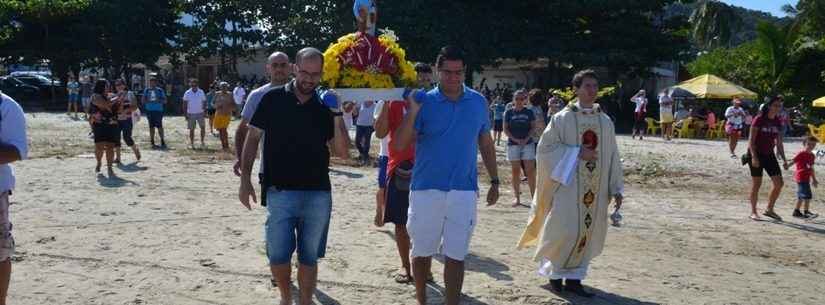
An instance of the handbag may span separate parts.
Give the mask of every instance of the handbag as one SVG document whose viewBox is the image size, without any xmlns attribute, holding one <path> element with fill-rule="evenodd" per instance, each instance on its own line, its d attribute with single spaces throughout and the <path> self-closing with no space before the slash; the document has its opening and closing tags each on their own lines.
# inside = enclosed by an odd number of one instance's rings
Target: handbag
<svg viewBox="0 0 825 305">
<path fill-rule="evenodd" d="M 741 161 L 743 166 L 751 163 L 752 157 L 750 150 L 749 149 L 746 153 L 741 156 Z"/>
</svg>

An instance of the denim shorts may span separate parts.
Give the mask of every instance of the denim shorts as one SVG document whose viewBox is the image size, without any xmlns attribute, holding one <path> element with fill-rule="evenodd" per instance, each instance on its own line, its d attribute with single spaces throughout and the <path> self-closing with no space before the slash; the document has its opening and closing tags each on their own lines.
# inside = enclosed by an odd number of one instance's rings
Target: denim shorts
<svg viewBox="0 0 825 305">
<path fill-rule="evenodd" d="M 71 103 L 75 103 L 80 104 L 81 102 L 80 95 L 76 93 L 70 93 L 68 96 L 68 101 Z"/>
<path fill-rule="evenodd" d="M 288 191 L 269 188 L 266 195 L 267 208 L 268 214 L 265 226 L 265 233 L 267 248 L 267 254 L 270 265 L 278 265 L 289 264 L 293 253 L 297 248 L 299 264 L 312 267 L 317 265 L 318 259 L 324 258 L 331 214 L 332 197 L 330 191 Z"/>
<path fill-rule="evenodd" d="M 811 189 L 810 184 L 809 182 L 798 182 L 798 189 L 797 193 L 798 199 L 807 200 L 813 199 L 812 198 L 812 193 Z"/>
<path fill-rule="evenodd" d="M 378 175 L 377 181 L 380 189 L 381 188 L 386 188 L 387 182 L 387 172 L 389 157 L 385 156 L 379 156 L 378 161 Z"/>
</svg>

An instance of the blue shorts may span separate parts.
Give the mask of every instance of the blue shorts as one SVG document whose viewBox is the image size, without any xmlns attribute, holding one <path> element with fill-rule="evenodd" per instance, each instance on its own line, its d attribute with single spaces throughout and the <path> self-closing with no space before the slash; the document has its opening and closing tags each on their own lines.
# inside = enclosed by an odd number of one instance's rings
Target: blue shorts
<svg viewBox="0 0 825 305">
<path fill-rule="evenodd" d="M 265 231 L 267 254 L 270 265 L 278 265 L 289 264 L 293 253 L 298 249 L 298 259 L 301 265 L 313 267 L 317 265 L 318 259 L 324 257 L 331 214 L 332 197 L 330 191 L 280 191 L 273 188 L 268 188 L 266 197 L 268 215 L 265 226 Z"/>
<path fill-rule="evenodd" d="M 379 156 L 378 161 L 378 177 L 377 181 L 378 181 L 379 188 L 386 188 L 387 182 L 387 174 L 388 162 L 389 158 L 386 156 Z"/>
<path fill-rule="evenodd" d="M 797 193 L 798 199 L 804 200 L 808 200 L 812 199 L 812 193 L 811 189 L 810 184 L 809 182 L 798 182 L 798 189 Z"/>
<path fill-rule="evenodd" d="M 80 104 L 81 102 L 80 95 L 76 93 L 71 93 L 68 95 L 68 99 L 69 103 L 73 103 Z"/>
<path fill-rule="evenodd" d="M 162 125 L 163 117 L 163 112 L 161 111 L 148 111 L 146 112 L 148 124 L 150 128 L 163 128 L 163 123 Z"/>
</svg>

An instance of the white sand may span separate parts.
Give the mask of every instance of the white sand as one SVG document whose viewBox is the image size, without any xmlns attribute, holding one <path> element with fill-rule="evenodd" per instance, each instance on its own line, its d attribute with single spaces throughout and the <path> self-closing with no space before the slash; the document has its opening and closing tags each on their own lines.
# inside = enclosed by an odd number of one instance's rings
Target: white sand
<svg viewBox="0 0 825 305">
<path fill-rule="evenodd" d="M 14 261 L 9 304 L 277 304 L 278 293 L 270 287 L 263 249 L 264 209 L 257 205 L 250 213 L 237 200 L 238 179 L 231 173 L 232 161 L 214 157 L 212 153 L 195 153 L 185 150 L 182 118 L 167 118 L 167 136 L 174 150 L 165 152 L 144 150 L 144 162 L 115 171 L 118 178 L 96 177 L 85 124 L 52 113 L 29 116 L 33 159 L 15 164 L 20 182 L 13 198 L 12 217 L 18 253 Z M 546 289 L 546 280 L 536 276 L 532 252 L 513 249 L 527 216 L 527 208 L 509 208 L 513 200 L 510 185 L 502 185 L 503 196 L 497 207 L 479 207 L 479 222 L 471 246 L 464 286 L 466 304 L 825 304 L 825 259 L 825 220 L 801 221 L 790 217 L 796 189 L 791 170 L 785 174 L 786 184 L 776 209 L 787 223 L 753 222 L 747 219 L 748 170 L 729 158 L 725 142 L 681 139 L 669 144 L 655 138 L 641 142 L 621 136 L 620 143 L 626 170 L 625 226 L 610 229 L 604 254 L 595 260 L 586 283 L 599 295 L 591 300 L 558 297 Z M 392 237 L 392 224 L 380 229 L 373 226 L 376 169 L 333 166 L 334 202 L 327 256 L 320 264 L 317 304 L 414 304 L 414 286 L 395 284 L 392 278 L 400 264 Z M 441 304 L 442 263 L 434 263 L 437 284 L 429 291 L 433 304 Z M 138 128 L 137 142 L 147 148 L 148 132 L 144 121 Z M 822 199 L 825 193 L 815 189 L 814 211 L 825 212 Z M 499 147 L 500 176 L 510 175 Z M 798 143 L 787 143 L 789 156 L 801 147 Z M 220 146 L 216 138 L 207 137 L 211 149 Z M 759 207 L 765 206 L 767 183 Z M 133 157 L 126 152 L 123 162 L 130 163 Z M 816 168 L 821 174 L 825 169 L 820 163 Z"/>
</svg>

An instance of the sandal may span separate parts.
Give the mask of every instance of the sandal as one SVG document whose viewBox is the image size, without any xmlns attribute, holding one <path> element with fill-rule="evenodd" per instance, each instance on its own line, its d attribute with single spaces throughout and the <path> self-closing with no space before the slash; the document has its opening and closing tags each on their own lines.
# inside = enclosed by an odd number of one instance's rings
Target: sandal
<svg viewBox="0 0 825 305">
<path fill-rule="evenodd" d="M 763 214 L 763 215 L 771 218 L 777 221 L 782 221 L 782 218 L 773 211 L 772 210 L 770 211 L 765 211 Z"/>
<path fill-rule="evenodd" d="M 394 278 L 395 282 L 401 284 L 408 284 L 412 282 L 413 281 L 412 276 L 401 273 L 399 273 L 394 276 Z"/>
</svg>

